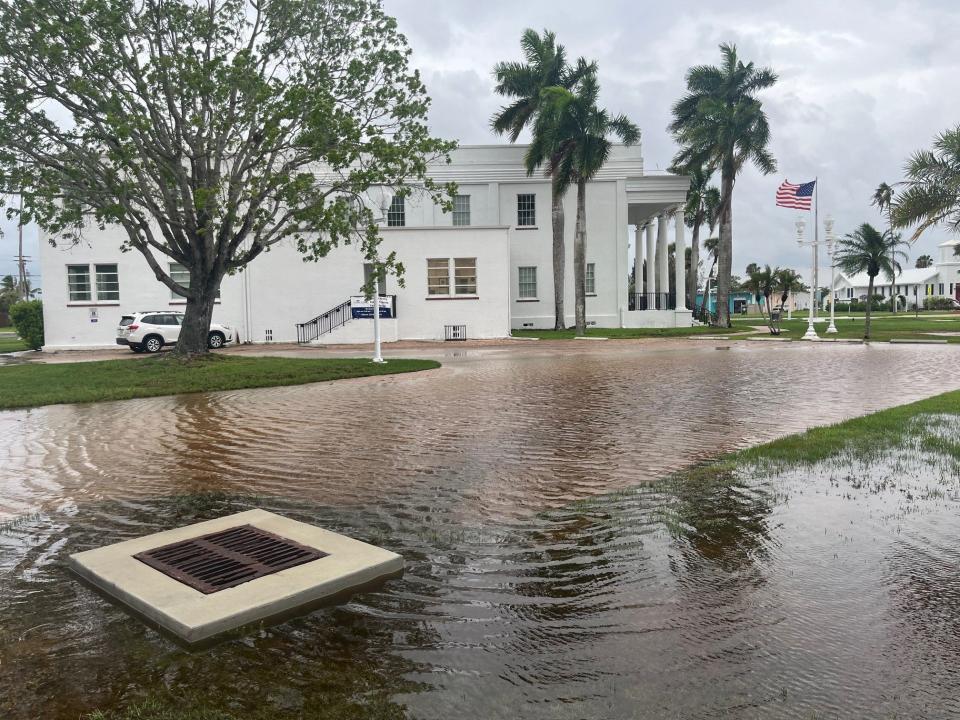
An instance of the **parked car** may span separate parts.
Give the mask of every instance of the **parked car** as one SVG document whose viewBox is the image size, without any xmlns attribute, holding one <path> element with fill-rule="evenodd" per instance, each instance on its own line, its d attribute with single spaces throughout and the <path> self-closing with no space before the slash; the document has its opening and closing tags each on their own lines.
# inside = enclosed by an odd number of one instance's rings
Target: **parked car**
<svg viewBox="0 0 960 720">
<path fill-rule="evenodd" d="M 184 313 L 169 311 L 145 311 L 122 316 L 117 331 L 116 344 L 129 346 L 134 353 L 157 353 L 166 345 L 175 345 L 179 336 Z M 236 339 L 234 329 L 218 323 L 211 323 L 208 339 L 208 347 L 212 349 L 220 348 Z"/>
</svg>

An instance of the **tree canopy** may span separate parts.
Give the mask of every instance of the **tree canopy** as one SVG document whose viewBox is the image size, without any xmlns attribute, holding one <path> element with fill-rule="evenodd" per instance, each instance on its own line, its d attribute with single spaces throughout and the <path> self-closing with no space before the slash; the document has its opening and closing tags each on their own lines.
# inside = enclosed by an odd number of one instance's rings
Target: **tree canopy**
<svg viewBox="0 0 960 720">
<path fill-rule="evenodd" d="M 419 74 L 409 66 L 410 51 L 394 20 L 383 13 L 379 0 L 20 0 L 0 6 L 0 187 L 23 195 L 23 222 L 33 221 L 55 236 L 78 242 L 90 228 L 117 224 L 125 230 L 124 248 L 141 252 L 158 280 L 188 301 L 185 329 L 196 309 L 206 315 L 223 274 L 237 271 L 278 242 L 289 240 L 309 259 L 319 259 L 339 243 L 357 241 L 368 259 L 375 258 L 378 239 L 375 212 L 363 198 L 370 185 L 388 185 L 405 194 L 413 184 L 425 188 L 438 203 L 446 200 L 427 174 L 429 160 L 444 156 L 454 145 L 431 136 L 425 123 L 429 100 Z M 190 269 L 189 287 L 171 278 L 166 258 Z"/>
</svg>

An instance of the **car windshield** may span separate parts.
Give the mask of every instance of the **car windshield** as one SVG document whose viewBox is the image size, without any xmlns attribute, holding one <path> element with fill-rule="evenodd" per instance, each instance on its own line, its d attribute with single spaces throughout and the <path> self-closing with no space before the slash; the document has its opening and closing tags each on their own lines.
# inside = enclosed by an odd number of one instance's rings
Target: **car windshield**
<svg viewBox="0 0 960 720">
<path fill-rule="evenodd" d="M 130 325 L 133 321 L 133 316 L 125 316 L 127 315 L 121 317 L 119 325 L 123 327 Z"/>
</svg>

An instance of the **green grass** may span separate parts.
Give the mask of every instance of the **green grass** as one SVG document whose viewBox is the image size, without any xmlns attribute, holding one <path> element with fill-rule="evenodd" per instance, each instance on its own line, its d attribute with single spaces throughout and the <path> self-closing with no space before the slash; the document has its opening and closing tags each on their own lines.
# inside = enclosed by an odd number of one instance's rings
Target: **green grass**
<svg viewBox="0 0 960 720">
<path fill-rule="evenodd" d="M 265 357 L 228 357 L 213 355 L 186 363 L 171 356 L 139 359 L 53 364 L 33 363 L 0 368 L 0 409 L 20 408 L 62 403 L 92 402 L 197 392 L 291 385 L 367 376 L 409 372 L 437 368 L 439 363 L 428 360 L 393 359 L 384 364 L 374 364 L 366 359 L 312 359 Z"/>
<path fill-rule="evenodd" d="M 0 337 L 0 353 L 16 352 L 28 349 L 27 345 L 18 337 Z"/>
<path fill-rule="evenodd" d="M 733 334 L 750 331 L 747 328 L 736 328 L 725 330 L 703 326 L 696 327 L 638 328 L 587 328 L 586 337 L 603 337 L 615 339 L 623 339 L 669 337 L 683 337 L 700 335 Z M 573 339 L 576 335 L 575 330 L 571 328 L 562 331 L 552 330 L 512 330 L 513 337 L 531 337 L 546 340 L 558 340 Z"/>
<path fill-rule="evenodd" d="M 937 332 L 960 332 L 960 319 L 955 320 L 902 317 L 894 318 L 888 316 L 873 318 L 871 322 L 871 341 L 888 341 L 893 338 L 904 339 L 945 339 L 949 342 L 960 342 L 960 337 L 946 337 L 929 334 Z M 863 318 L 836 319 L 835 323 L 838 333 L 831 335 L 826 334 L 827 323 L 814 323 L 819 336 L 827 338 L 858 339 L 864 338 L 865 322 Z M 790 331 L 784 334 L 792 338 L 800 338 L 807 329 L 807 321 L 794 319 L 790 321 L 781 321 L 781 328 Z"/>
</svg>

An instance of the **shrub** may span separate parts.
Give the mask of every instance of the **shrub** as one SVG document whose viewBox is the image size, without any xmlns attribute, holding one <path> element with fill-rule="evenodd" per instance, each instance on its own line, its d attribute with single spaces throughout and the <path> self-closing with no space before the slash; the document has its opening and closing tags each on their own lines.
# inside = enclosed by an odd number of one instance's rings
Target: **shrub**
<svg viewBox="0 0 960 720">
<path fill-rule="evenodd" d="M 13 304 L 10 309 L 10 317 L 14 328 L 21 339 L 32 349 L 37 350 L 41 348 L 44 343 L 44 335 L 42 303 L 39 299 L 29 301 L 23 301 Z"/>
<path fill-rule="evenodd" d="M 952 310 L 954 307 L 952 299 L 947 297 L 933 296 L 924 297 L 923 304 L 923 308 L 929 310 Z"/>
</svg>

